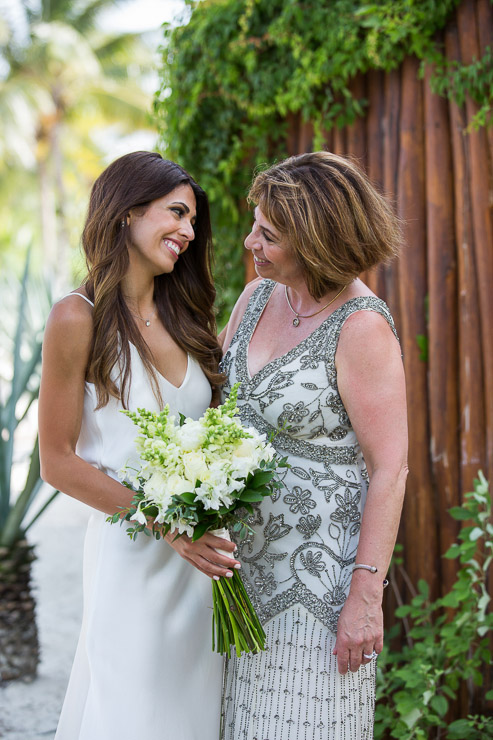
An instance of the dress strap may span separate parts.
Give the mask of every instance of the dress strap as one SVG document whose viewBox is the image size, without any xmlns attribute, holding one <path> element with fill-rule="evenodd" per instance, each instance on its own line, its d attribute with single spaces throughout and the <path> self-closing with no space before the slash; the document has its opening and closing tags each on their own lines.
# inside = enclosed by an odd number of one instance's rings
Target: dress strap
<svg viewBox="0 0 493 740">
<path fill-rule="evenodd" d="M 63 297 L 78 296 L 79 296 L 82 298 L 93 307 L 94 307 L 94 303 L 89 299 L 81 293 L 77 292 L 72 292 Z"/>
</svg>

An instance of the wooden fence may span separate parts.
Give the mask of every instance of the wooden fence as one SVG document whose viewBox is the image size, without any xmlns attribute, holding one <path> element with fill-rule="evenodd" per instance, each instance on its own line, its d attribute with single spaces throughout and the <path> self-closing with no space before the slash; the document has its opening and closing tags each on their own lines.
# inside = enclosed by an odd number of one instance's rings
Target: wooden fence
<svg viewBox="0 0 493 740">
<path fill-rule="evenodd" d="M 471 487 L 479 469 L 491 478 L 493 465 L 493 228 L 491 208 L 493 201 L 493 129 L 485 129 L 465 134 L 465 129 L 475 112 L 475 104 L 469 99 L 462 108 L 430 92 L 430 69 L 419 80 L 417 59 L 408 57 L 399 69 L 390 73 L 375 71 L 353 80 L 353 94 L 368 101 L 367 115 L 348 127 L 329 132 L 325 146 L 333 152 L 355 157 L 373 180 L 394 202 L 404 225 L 405 247 L 399 260 L 362 277 L 376 294 L 387 302 L 393 314 L 402 344 L 408 388 L 410 445 L 410 472 L 399 540 L 404 546 L 405 570 L 415 585 L 420 577 L 428 581 L 433 596 L 448 591 L 455 577 L 456 563 L 441 557 L 457 535 L 457 524 L 447 513 Z M 489 0 L 464 0 L 442 35 L 448 59 L 471 63 L 493 42 L 493 10 Z M 312 150 L 312 127 L 293 116 L 290 121 L 288 146 L 290 155 Z M 422 337 L 426 337 L 427 357 L 423 357 Z M 391 597 L 387 607 L 390 615 L 396 604 Z"/>
</svg>

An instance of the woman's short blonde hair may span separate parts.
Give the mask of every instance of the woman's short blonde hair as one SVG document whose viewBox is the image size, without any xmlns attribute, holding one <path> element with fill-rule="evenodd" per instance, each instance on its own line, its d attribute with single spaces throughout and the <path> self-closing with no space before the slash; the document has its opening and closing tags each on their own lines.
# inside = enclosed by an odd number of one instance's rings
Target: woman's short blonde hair
<svg viewBox="0 0 493 740">
<path fill-rule="evenodd" d="M 248 200 L 259 207 L 263 214 L 286 240 L 298 260 L 311 295 L 318 300 L 328 292 L 348 283 L 362 272 L 391 259 L 398 253 L 401 241 L 399 222 L 388 202 L 375 188 L 364 173 L 350 159 L 323 151 L 293 156 L 257 174 L 248 195 Z"/>
</svg>

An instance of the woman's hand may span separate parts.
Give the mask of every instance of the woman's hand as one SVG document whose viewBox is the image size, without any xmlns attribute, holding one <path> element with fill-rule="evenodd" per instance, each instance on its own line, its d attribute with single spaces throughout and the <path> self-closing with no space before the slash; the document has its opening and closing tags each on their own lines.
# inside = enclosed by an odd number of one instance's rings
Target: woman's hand
<svg viewBox="0 0 493 740">
<path fill-rule="evenodd" d="M 370 662 L 374 658 L 365 658 L 364 655 L 372 656 L 373 652 L 380 653 L 383 647 L 383 615 L 381 603 L 381 597 L 369 596 L 362 593 L 357 595 L 350 593 L 339 617 L 336 644 L 332 654 L 337 656 L 338 669 L 341 674 L 345 674 L 348 670 L 357 671 L 360 667 Z"/>
<path fill-rule="evenodd" d="M 168 533 L 164 539 L 174 548 L 179 555 L 200 571 L 209 577 L 218 580 L 220 576 L 232 577 L 232 568 L 241 568 L 239 561 L 216 552 L 217 549 L 233 553 L 236 548 L 235 543 L 207 533 L 194 542 L 187 535 L 183 535 L 176 539 L 174 533 Z"/>
</svg>

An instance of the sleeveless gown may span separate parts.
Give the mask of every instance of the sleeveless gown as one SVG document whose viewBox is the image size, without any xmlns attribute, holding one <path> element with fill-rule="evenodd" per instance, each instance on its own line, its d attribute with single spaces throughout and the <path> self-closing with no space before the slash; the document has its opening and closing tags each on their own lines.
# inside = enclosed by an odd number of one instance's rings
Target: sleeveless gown
<svg viewBox="0 0 493 740">
<path fill-rule="evenodd" d="M 141 535 L 131 542 L 123 526 L 107 524 L 103 513 L 95 511 L 89 521 L 84 550 L 84 607 L 81 633 L 55 740 L 218 740 L 223 659 L 211 650 L 211 580 L 181 558 L 168 543 Z M 113 478 L 128 461 L 137 461 L 134 442 L 138 429 L 121 411 L 121 404 L 112 398 L 105 407 L 96 411 L 95 386 L 86 382 L 82 425 L 77 446 L 78 455 Z M 173 413 L 198 418 L 211 402 L 210 386 L 198 363 L 189 355 L 186 376 L 178 389 L 157 372 L 161 395 Z M 131 381 L 129 409 L 143 408 L 159 410 L 146 372 L 136 349 L 131 345 Z"/>
<path fill-rule="evenodd" d="M 251 376 L 248 369 L 248 345 L 276 283 L 264 279 L 256 289 L 221 364 L 227 378 L 224 390 L 227 395 L 233 383 L 240 381 L 238 404 L 242 421 L 265 433 L 278 432 L 271 444 L 292 464 L 283 477 L 284 487 L 272 497 L 262 501 L 248 521 L 253 531 L 238 543 L 244 584 L 266 630 L 268 650 L 254 657 L 233 657 L 226 661 L 222 729 L 222 740 L 372 740 L 376 666 L 374 660 L 354 673 L 338 674 L 334 649 L 338 618 L 349 589 L 368 484 L 368 476 L 362 453 L 338 391 L 335 358 L 340 331 L 346 319 L 355 311 L 370 310 L 382 314 L 395 334 L 392 319 L 384 302 L 374 297 L 360 297 L 349 300 L 330 315 L 314 332 L 285 354 Z"/>
</svg>

